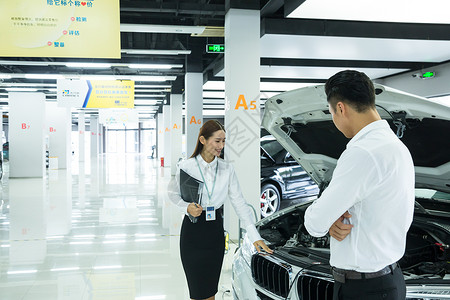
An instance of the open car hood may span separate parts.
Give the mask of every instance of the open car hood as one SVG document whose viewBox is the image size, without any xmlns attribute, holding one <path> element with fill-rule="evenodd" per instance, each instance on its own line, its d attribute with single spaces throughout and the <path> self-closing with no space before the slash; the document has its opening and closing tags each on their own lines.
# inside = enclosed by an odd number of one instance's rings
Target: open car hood
<svg viewBox="0 0 450 300">
<path fill-rule="evenodd" d="M 328 110 L 328 105 L 323 85 L 317 85 L 285 92 L 272 97 L 266 101 L 262 124 L 281 144 L 295 159 L 321 188 L 325 187 L 330 182 L 337 160 L 345 149 L 349 140 L 333 124 L 332 117 Z M 436 103 L 421 97 L 399 91 L 382 85 L 374 84 L 376 91 L 376 101 L 377 109 L 382 119 L 387 120 L 394 132 L 410 150 L 414 162 L 416 177 L 416 188 L 428 188 L 450 193 L 450 107 Z"/>
</svg>

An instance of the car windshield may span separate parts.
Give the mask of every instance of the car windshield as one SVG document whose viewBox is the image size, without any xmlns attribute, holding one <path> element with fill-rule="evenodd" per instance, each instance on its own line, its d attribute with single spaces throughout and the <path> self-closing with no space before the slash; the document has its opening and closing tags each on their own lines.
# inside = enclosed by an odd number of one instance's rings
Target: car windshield
<svg viewBox="0 0 450 300">
<path fill-rule="evenodd" d="M 272 158 L 276 157 L 279 153 L 283 151 L 283 148 L 279 142 L 275 140 L 265 140 L 261 141 L 261 146 Z"/>
<path fill-rule="evenodd" d="M 422 214 L 448 217 L 450 212 L 450 194 L 430 189 L 415 189 L 416 197 L 415 214 Z"/>
<path fill-rule="evenodd" d="M 415 190 L 416 198 L 421 199 L 427 199 L 440 201 L 441 200 L 445 202 L 446 202 L 450 201 L 450 194 L 430 189 L 426 189 L 418 188 L 416 189 Z"/>
</svg>

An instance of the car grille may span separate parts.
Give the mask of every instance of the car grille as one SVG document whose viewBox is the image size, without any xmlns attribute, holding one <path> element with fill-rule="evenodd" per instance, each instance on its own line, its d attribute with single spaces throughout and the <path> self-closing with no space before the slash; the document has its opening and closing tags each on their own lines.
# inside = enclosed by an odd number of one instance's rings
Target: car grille
<svg viewBox="0 0 450 300">
<path fill-rule="evenodd" d="M 272 300 L 274 299 L 270 297 L 257 290 L 256 289 L 256 293 L 257 295 L 259 300 Z"/>
<path fill-rule="evenodd" d="M 330 277 L 329 279 L 320 278 L 309 274 L 305 274 L 300 276 L 297 282 L 297 288 L 298 294 L 300 299 L 305 300 L 328 300 L 333 298 L 333 290 L 334 284 Z"/>
<path fill-rule="evenodd" d="M 415 286 L 407 285 L 407 292 L 406 299 L 440 299 L 438 300 L 445 299 L 450 299 L 450 286 L 446 285 L 439 285 L 435 286 L 431 285 L 427 285 Z"/>
<path fill-rule="evenodd" d="M 262 256 L 258 255 L 253 255 L 251 263 L 252 275 L 255 282 L 256 283 L 263 288 L 279 296 L 283 297 L 287 297 L 289 290 L 290 277 L 291 267 L 287 265 L 270 260 Z"/>
</svg>

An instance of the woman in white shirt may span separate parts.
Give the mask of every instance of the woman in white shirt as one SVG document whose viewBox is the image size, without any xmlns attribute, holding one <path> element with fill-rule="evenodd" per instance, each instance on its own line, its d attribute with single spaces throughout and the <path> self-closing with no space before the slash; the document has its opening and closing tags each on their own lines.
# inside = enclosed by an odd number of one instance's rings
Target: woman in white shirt
<svg viewBox="0 0 450 300">
<path fill-rule="evenodd" d="M 176 183 L 172 182 L 169 191 L 170 199 L 186 214 L 181 228 L 180 245 L 181 258 L 188 284 L 191 299 L 202 299 L 213 300 L 218 290 L 218 284 L 224 255 L 225 245 L 222 212 L 222 207 L 225 200 L 229 199 L 237 214 L 243 223 L 248 235 L 258 252 L 262 249 L 269 253 L 273 252 L 262 240 L 253 222 L 253 215 L 242 194 L 234 169 L 231 164 L 219 158 L 225 143 L 225 131 L 222 125 L 214 120 L 210 120 L 201 127 L 195 150 L 190 158 L 179 163 L 176 178 Z M 185 202 L 181 197 L 179 185 L 180 179 L 180 169 L 204 183 L 201 203 L 199 204 Z M 188 215 L 198 218 L 196 223 L 192 223 Z"/>
</svg>

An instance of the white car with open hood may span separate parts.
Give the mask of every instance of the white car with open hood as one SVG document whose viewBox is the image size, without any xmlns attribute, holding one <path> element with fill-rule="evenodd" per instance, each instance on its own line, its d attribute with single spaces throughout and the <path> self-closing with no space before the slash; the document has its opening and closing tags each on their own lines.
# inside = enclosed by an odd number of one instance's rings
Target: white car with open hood
<svg viewBox="0 0 450 300">
<path fill-rule="evenodd" d="M 377 108 L 381 117 L 387 120 L 393 130 L 411 152 L 415 166 L 416 180 L 416 202 L 413 223 L 408 233 L 406 252 L 400 261 L 407 287 L 407 299 L 450 299 L 450 107 L 387 87 L 375 84 Z M 329 265 L 329 236 L 318 238 L 310 236 L 304 228 L 304 212 L 312 201 L 279 211 L 256 224 L 261 235 L 274 251 L 272 256 L 258 255 L 247 237 L 234 256 L 232 277 L 234 299 L 292 299 L 313 300 L 332 299 L 333 283 Z M 295 159 L 319 186 L 322 192 L 326 188 L 331 179 L 337 160 L 349 141 L 334 125 L 329 111 L 323 84 L 290 91 L 275 96 L 266 101 L 263 125 Z"/>
</svg>

